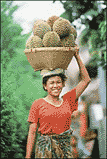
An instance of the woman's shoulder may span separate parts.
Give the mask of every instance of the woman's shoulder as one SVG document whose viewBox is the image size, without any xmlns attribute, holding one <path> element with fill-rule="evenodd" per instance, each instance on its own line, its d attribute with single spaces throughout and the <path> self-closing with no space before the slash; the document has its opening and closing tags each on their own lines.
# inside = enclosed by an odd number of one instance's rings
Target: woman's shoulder
<svg viewBox="0 0 107 159">
<path fill-rule="evenodd" d="M 39 98 L 39 99 L 34 100 L 32 104 L 32 106 L 37 107 L 41 104 L 42 104 L 43 100 L 43 98 Z"/>
<path fill-rule="evenodd" d="M 64 97 L 68 97 L 69 94 L 71 96 L 73 93 L 74 95 L 76 90 L 74 89 L 76 88 L 72 88 L 71 90 L 65 92 L 63 96 Z"/>
<path fill-rule="evenodd" d="M 40 98 L 35 100 L 34 101 L 35 104 L 43 102 L 43 98 Z"/>
</svg>

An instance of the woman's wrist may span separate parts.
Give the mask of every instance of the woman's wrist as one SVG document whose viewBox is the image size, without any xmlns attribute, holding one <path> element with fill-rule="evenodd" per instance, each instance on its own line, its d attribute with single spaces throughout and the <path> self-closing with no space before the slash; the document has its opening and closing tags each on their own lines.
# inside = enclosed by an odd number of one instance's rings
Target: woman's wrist
<svg viewBox="0 0 107 159">
<path fill-rule="evenodd" d="M 31 156 L 27 154 L 25 157 L 26 159 L 30 159 L 31 157 Z"/>
<path fill-rule="evenodd" d="M 79 53 L 75 53 L 74 55 L 76 59 L 80 58 L 80 57 Z"/>
<path fill-rule="evenodd" d="M 25 155 L 25 159 L 30 159 L 32 157 L 26 156 Z"/>
<path fill-rule="evenodd" d="M 78 48 L 76 45 L 75 50 L 74 56 L 77 57 L 79 56 L 79 46 Z"/>
</svg>

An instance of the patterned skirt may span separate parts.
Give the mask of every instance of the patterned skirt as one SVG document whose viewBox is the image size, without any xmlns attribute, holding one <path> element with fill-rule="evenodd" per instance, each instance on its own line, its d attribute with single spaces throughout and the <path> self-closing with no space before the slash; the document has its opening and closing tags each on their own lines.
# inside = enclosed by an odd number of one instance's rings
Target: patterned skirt
<svg viewBox="0 0 107 159">
<path fill-rule="evenodd" d="M 72 130 L 70 129 L 60 134 L 54 135 L 43 135 L 39 137 L 36 143 L 35 150 L 35 158 L 77 158 L 79 157 L 76 146 L 77 145 L 77 141 L 76 137 L 72 135 Z"/>
</svg>

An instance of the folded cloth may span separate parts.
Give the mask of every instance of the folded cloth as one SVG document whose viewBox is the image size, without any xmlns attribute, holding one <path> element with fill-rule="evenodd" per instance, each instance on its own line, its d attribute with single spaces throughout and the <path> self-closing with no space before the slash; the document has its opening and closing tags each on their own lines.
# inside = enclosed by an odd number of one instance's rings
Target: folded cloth
<svg viewBox="0 0 107 159">
<path fill-rule="evenodd" d="M 75 142 L 76 144 L 76 137 L 72 135 L 72 130 L 70 129 L 60 134 L 54 135 L 43 135 L 38 138 L 38 140 L 36 144 L 35 154 L 35 158 L 77 158 L 78 156 L 78 151 L 77 153 Z"/>
<path fill-rule="evenodd" d="M 86 158 L 90 156 L 91 156 L 92 152 L 94 146 L 95 140 L 87 141 L 89 142 L 85 143 L 81 140 L 78 140 L 78 146 L 79 158 L 85 158 L 83 156 L 87 157 Z"/>
<path fill-rule="evenodd" d="M 43 77 L 52 75 L 56 74 L 60 74 L 60 73 L 64 74 L 66 72 L 61 68 L 56 68 L 58 69 L 50 70 L 52 71 L 48 70 L 45 69 L 41 71 L 41 76 Z"/>
</svg>

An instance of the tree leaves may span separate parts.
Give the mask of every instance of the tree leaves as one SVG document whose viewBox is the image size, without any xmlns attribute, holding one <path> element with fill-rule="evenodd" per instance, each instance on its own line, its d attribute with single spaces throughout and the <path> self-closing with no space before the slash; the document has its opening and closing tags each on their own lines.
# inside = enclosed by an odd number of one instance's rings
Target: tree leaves
<svg viewBox="0 0 107 159">
<path fill-rule="evenodd" d="M 11 15 L 5 13 L 6 10 L 12 7 L 8 8 L 7 2 L 6 1 L 4 7 L 7 9 L 2 9 L 2 29 L 1 44 L 2 42 L 1 49 L 1 77 L 2 81 L 1 86 L 2 116 L 1 127 L 2 135 L 1 133 L 2 138 L 1 147 L 2 152 L 1 156 L 5 158 L 10 158 L 9 154 L 14 157 L 17 158 L 24 158 L 23 153 L 25 153 L 22 149 L 26 146 L 26 142 L 24 146 L 21 145 L 22 141 L 24 141 L 27 135 L 28 131 L 28 125 L 27 120 L 29 112 L 30 106 L 31 106 L 33 101 L 43 96 L 44 96 L 44 91 L 42 87 L 42 82 L 40 77 L 38 73 L 34 73 L 33 69 L 28 62 L 26 56 L 24 52 L 26 40 L 31 33 L 25 35 L 21 35 L 22 29 L 18 24 L 14 23 L 14 22 Z"/>
<path fill-rule="evenodd" d="M 106 21 L 102 21 L 99 26 L 99 29 L 101 29 L 101 38 L 102 40 L 106 40 Z"/>
<path fill-rule="evenodd" d="M 87 11 L 84 15 L 87 20 L 88 16 L 91 16 L 93 19 L 93 17 L 98 15 L 98 12 L 96 10 L 92 9 L 91 9 Z"/>
<path fill-rule="evenodd" d="M 89 27 L 86 27 L 82 32 L 80 36 L 81 41 L 80 39 L 80 45 L 83 46 L 87 44 L 89 38 L 88 38 L 90 35 L 91 34 L 90 31 Z"/>
<path fill-rule="evenodd" d="M 13 58 L 15 55 L 15 48 L 19 48 L 22 47 L 25 41 L 23 38 L 25 37 L 21 35 L 21 33 L 23 29 L 18 24 L 14 23 L 12 15 L 14 11 L 17 11 L 15 10 L 19 7 L 15 6 L 13 8 L 12 3 L 13 2 L 2 1 L 1 6 L 2 6 L 1 17 L 1 61 L 3 70 L 6 69 L 9 62 L 11 58 Z M 5 12 L 9 11 L 8 12 L 8 13 Z"/>
<path fill-rule="evenodd" d="M 81 20 L 81 24 L 84 24 L 86 27 L 82 32 L 79 39 L 81 47 L 82 46 L 87 45 L 89 49 L 90 54 L 93 59 L 96 59 L 96 63 L 97 61 L 99 64 L 99 59 L 101 64 L 105 69 L 106 59 L 106 22 L 106 8 L 102 8 L 101 3 L 105 4 L 105 6 L 107 2 L 105 1 L 101 2 L 95 1 L 97 2 L 85 0 L 83 1 L 66 1 L 62 3 L 62 1 L 61 2 L 63 5 L 64 9 L 65 7 L 65 12 L 60 16 L 67 19 L 72 23 L 76 20 L 79 19 Z M 101 54 L 103 54 L 103 58 L 102 60 Z"/>
<path fill-rule="evenodd" d="M 26 124 L 25 126 L 25 122 L 22 118 L 22 124 L 17 127 L 18 123 L 19 125 L 19 120 L 15 113 L 17 112 L 18 108 L 19 107 L 16 108 L 15 97 L 13 96 L 18 87 L 17 84 L 17 80 L 16 76 L 17 74 L 20 79 L 20 77 L 16 72 L 17 64 L 14 69 L 12 68 L 10 63 L 18 55 L 18 52 L 16 52 L 16 47 L 17 49 L 22 48 L 21 53 L 24 49 L 25 43 L 28 35 L 22 36 L 21 33 L 23 29 L 19 25 L 14 23 L 12 15 L 13 13 L 17 8 L 17 6 L 13 7 L 11 2 L 6 1 L 2 1 L 1 6 L 1 55 L 1 81 L 2 79 L 1 86 L 1 145 L 0 143 L 1 149 L 1 158 L 10 158 L 9 153 L 13 157 L 16 152 L 17 154 L 15 155 L 19 158 L 23 158 L 24 157 L 22 153 L 23 151 L 19 142 L 23 140 L 22 138 L 22 134 L 26 134 L 21 130 L 26 130 L 27 126 Z M 19 53 L 19 60 L 21 56 Z M 23 57 L 25 58 L 24 54 L 23 52 Z M 25 109 L 23 113 L 24 114 L 25 114 Z M 25 66 L 21 67 L 24 68 L 24 67 Z M 21 135 L 18 134 L 22 133 L 21 134 Z M 24 119 L 24 115 L 23 116 Z"/>
</svg>

